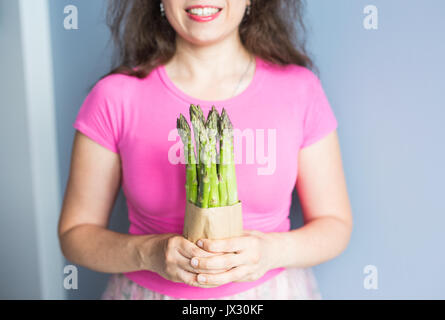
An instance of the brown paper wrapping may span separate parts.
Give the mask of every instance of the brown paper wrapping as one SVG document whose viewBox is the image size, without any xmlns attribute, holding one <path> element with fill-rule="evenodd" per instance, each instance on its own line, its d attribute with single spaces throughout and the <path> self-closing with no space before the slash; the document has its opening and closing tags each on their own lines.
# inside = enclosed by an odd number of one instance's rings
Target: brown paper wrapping
<svg viewBox="0 0 445 320">
<path fill-rule="evenodd" d="M 186 206 L 183 232 L 183 236 L 195 244 L 198 239 L 222 239 L 231 237 L 242 236 L 243 234 L 242 209 L 241 202 L 231 206 L 227 206 L 210 208 L 201 208 L 187 201 Z"/>
</svg>

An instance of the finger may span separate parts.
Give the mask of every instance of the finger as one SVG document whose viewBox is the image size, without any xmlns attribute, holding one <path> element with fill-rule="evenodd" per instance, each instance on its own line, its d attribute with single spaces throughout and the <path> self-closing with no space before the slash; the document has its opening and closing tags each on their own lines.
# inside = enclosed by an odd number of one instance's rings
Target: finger
<svg viewBox="0 0 445 320">
<path fill-rule="evenodd" d="M 208 284 L 203 284 L 198 282 L 197 279 L 197 275 L 195 274 L 182 269 L 179 269 L 177 274 L 181 282 L 182 282 L 190 286 L 196 287 L 209 288 L 215 287 L 218 285 Z"/>
<path fill-rule="evenodd" d="M 236 267 L 226 272 L 217 274 L 198 274 L 197 281 L 202 284 L 209 285 L 221 285 L 242 279 L 248 275 L 249 267 L 242 265 L 243 266 Z"/>
<path fill-rule="evenodd" d="M 183 269 L 189 272 L 197 274 L 200 273 L 220 273 L 225 272 L 229 269 L 219 269 L 207 270 L 199 268 L 195 268 L 191 263 L 191 259 L 185 257 L 179 254 L 178 258 L 178 266 Z"/>
<path fill-rule="evenodd" d="M 238 252 L 244 249 L 248 246 L 248 237 L 242 236 L 240 237 L 235 237 L 224 239 L 215 240 L 207 239 L 200 239 L 196 244 L 207 251 L 216 253 L 217 252 Z"/>
<path fill-rule="evenodd" d="M 227 253 L 225 254 L 216 256 L 208 257 L 193 257 L 191 260 L 191 265 L 197 269 L 204 270 L 207 272 L 214 270 L 228 270 L 235 267 L 248 263 L 247 255 L 243 253 Z"/>
<path fill-rule="evenodd" d="M 198 246 L 191 242 L 187 240 L 183 242 L 178 246 L 178 252 L 185 257 L 190 259 L 194 257 L 207 257 L 214 256 L 216 253 L 214 253 L 208 252 L 203 249 L 198 247 Z M 219 255 L 221 253 L 217 253 Z"/>
</svg>

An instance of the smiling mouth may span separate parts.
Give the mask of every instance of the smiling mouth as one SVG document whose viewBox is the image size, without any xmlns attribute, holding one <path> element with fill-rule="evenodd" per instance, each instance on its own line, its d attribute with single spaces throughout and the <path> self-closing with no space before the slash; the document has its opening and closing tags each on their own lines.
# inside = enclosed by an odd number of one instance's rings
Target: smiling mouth
<svg viewBox="0 0 445 320">
<path fill-rule="evenodd" d="M 218 13 L 222 10 L 222 8 L 210 7 L 204 7 L 202 8 L 194 8 L 186 9 L 186 12 L 190 14 L 191 15 L 201 17 L 207 17 L 212 16 Z"/>
</svg>

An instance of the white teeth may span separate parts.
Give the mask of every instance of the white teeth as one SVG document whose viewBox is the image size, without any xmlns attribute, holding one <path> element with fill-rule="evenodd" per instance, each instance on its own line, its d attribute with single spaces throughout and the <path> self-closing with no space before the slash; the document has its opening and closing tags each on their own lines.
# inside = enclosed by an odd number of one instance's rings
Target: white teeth
<svg viewBox="0 0 445 320">
<path fill-rule="evenodd" d="M 187 11 L 191 13 L 191 14 L 201 16 L 209 16 L 219 12 L 219 10 L 218 8 L 214 8 L 206 7 L 204 8 L 194 8 Z"/>
</svg>

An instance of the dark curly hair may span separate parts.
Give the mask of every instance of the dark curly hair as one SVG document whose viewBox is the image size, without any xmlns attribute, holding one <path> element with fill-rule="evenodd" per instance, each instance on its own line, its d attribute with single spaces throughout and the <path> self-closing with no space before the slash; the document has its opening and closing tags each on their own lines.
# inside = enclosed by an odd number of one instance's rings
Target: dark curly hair
<svg viewBox="0 0 445 320">
<path fill-rule="evenodd" d="M 110 30 L 116 48 L 113 67 L 109 74 L 121 73 L 140 78 L 146 77 L 154 68 L 167 62 L 174 56 L 176 49 L 176 33 L 166 18 L 160 15 L 160 0 L 109 0 L 107 15 L 107 24 Z M 305 36 L 306 30 L 303 18 L 303 12 L 306 4 L 304 0 L 252 0 L 250 15 L 245 15 L 239 26 L 239 32 L 242 43 L 250 53 L 271 63 L 283 66 L 291 64 L 303 66 L 313 70 L 314 66 L 305 49 Z"/>
</svg>

